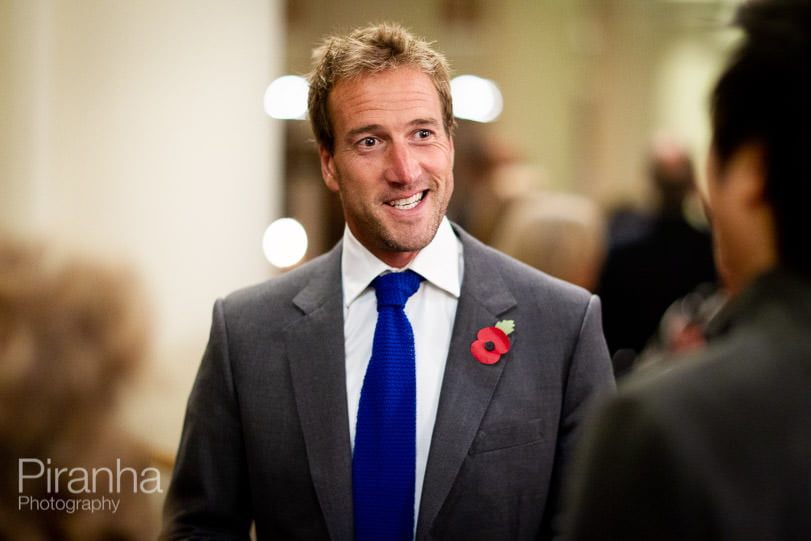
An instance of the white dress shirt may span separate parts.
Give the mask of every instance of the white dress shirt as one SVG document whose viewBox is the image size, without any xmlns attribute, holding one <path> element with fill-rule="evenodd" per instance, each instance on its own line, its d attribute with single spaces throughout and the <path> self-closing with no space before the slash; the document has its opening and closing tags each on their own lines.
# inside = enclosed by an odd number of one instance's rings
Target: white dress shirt
<svg viewBox="0 0 811 541">
<path fill-rule="evenodd" d="M 416 439 L 415 528 L 418 515 L 424 477 L 442 382 L 461 286 L 463 266 L 461 241 L 456 237 L 448 220 L 444 218 L 430 244 L 421 250 L 406 268 L 415 271 L 425 278 L 417 292 L 407 301 L 405 312 L 412 326 L 415 339 L 417 408 Z M 369 252 L 346 227 L 344 231 L 342 253 L 342 280 L 344 307 L 344 328 L 346 359 L 346 376 L 350 439 L 354 448 L 355 430 L 361 390 L 367 366 L 371 356 L 373 337 L 377 319 L 377 301 L 371 281 L 382 272 L 404 270 L 390 267 Z"/>
</svg>

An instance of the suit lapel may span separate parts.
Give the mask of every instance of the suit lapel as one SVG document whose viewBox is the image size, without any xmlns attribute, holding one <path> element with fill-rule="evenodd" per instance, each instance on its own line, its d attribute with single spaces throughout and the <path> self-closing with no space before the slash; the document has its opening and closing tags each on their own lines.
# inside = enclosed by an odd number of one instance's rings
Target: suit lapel
<svg viewBox="0 0 811 541">
<path fill-rule="evenodd" d="M 470 347 L 480 329 L 494 325 L 500 316 L 517 304 L 513 295 L 502 280 L 498 269 L 486 255 L 487 248 L 464 232 L 456 230 L 463 242 L 464 258 L 464 275 L 431 445 L 418 520 L 418 538 L 423 537 L 437 516 L 466 457 L 490 402 L 504 367 L 504 361 L 489 366 L 478 362 L 471 353 Z"/>
<path fill-rule="evenodd" d="M 292 383 L 314 486 L 332 539 L 349 539 L 353 537 L 353 516 L 351 482 L 351 445 L 349 441 L 346 386 L 339 245 L 325 256 L 322 268 L 293 300 L 302 311 L 303 316 L 289 327 L 286 341 L 289 354 Z M 498 268 L 486 254 L 487 248 L 463 231 L 457 230 L 464 246 L 464 277 L 445 372 L 428 462 L 418 522 L 418 537 L 423 537 L 436 518 L 468 453 L 497 385 L 505 363 L 482 365 L 471 355 L 470 346 L 480 329 L 494 324 L 502 314 L 517 304 L 501 277 Z"/>
<path fill-rule="evenodd" d="M 340 273 L 340 244 L 326 255 L 322 268 L 294 299 L 294 303 L 303 311 L 303 317 L 290 326 L 287 336 L 287 340 L 293 389 L 306 445 L 308 459 L 313 482 L 331 538 L 346 539 L 352 538 L 351 447 L 349 439 L 346 394 L 345 359 L 342 307 L 342 291 Z"/>
</svg>

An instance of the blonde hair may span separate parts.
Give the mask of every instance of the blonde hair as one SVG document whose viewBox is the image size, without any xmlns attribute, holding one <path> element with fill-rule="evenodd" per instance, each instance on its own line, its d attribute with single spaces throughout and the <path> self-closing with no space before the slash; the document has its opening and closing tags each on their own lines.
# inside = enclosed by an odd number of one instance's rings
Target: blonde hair
<svg viewBox="0 0 811 541">
<path fill-rule="evenodd" d="M 450 70 L 446 58 L 431 48 L 431 44 L 415 37 L 400 25 L 392 23 L 383 23 L 357 29 L 346 35 L 335 35 L 327 37 L 313 52 L 313 69 L 308 77 L 309 85 L 308 105 L 310 122 L 316 141 L 330 152 L 334 152 L 334 136 L 328 110 L 328 96 L 339 81 L 353 79 L 363 75 L 403 67 L 416 68 L 430 76 L 439 95 L 445 129 L 448 135 L 452 135 L 455 125 L 450 86 Z"/>
<path fill-rule="evenodd" d="M 149 464 L 148 452 L 127 436 L 115 418 L 117 393 L 143 360 L 149 333 L 146 306 L 136 297 L 137 281 L 128 271 L 72 256 L 64 256 L 45 244 L 10 239 L 0 234 L 0 443 L 0 462 L 7 466 L 25 457 L 53 460 L 54 466 L 86 467 L 109 466 L 116 456 L 126 464 L 140 469 Z M 140 539 L 156 533 L 157 520 L 150 514 L 152 506 L 141 494 L 120 493 L 121 509 L 116 513 L 38 513 L 17 507 L 16 469 L 0 468 L 0 538 L 40 540 L 56 538 L 68 540 Z M 49 492 L 42 479 L 33 479 L 26 485 L 28 494 L 45 497 Z"/>
<path fill-rule="evenodd" d="M 593 291 L 596 287 L 605 252 L 604 237 L 604 218 L 596 203 L 580 195 L 547 191 L 539 191 L 521 194 L 508 203 L 500 224 L 494 233 L 493 246 L 522 261 L 551 275 Z"/>
</svg>

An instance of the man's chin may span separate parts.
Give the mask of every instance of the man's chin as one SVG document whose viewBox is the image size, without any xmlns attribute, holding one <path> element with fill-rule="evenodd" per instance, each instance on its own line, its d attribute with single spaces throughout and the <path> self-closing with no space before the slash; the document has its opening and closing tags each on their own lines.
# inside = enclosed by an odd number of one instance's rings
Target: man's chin
<svg viewBox="0 0 811 541">
<path fill-rule="evenodd" d="M 438 226 L 436 227 L 423 227 L 421 231 L 417 233 L 412 229 L 407 228 L 394 231 L 389 230 L 383 239 L 387 249 L 393 252 L 416 252 L 421 250 L 429 244 L 433 239 L 436 233 Z"/>
</svg>

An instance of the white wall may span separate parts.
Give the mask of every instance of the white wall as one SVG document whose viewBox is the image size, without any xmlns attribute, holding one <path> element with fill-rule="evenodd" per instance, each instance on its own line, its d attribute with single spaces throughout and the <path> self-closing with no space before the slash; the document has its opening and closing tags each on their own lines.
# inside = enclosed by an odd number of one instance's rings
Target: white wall
<svg viewBox="0 0 811 541">
<path fill-rule="evenodd" d="M 207 337 L 213 300 L 233 289 L 265 278 L 272 272 L 261 254 L 261 233 L 281 209 L 280 126 L 262 113 L 262 95 L 269 81 L 280 74 L 284 43 L 281 3 L 277 0 L 2 0 L 0 10 L 0 228 L 49 237 L 66 246 L 131 263 L 144 282 L 154 316 L 154 350 L 126 410 L 130 424 L 162 452 L 172 454 L 178 440 L 183 409 Z"/>
</svg>

